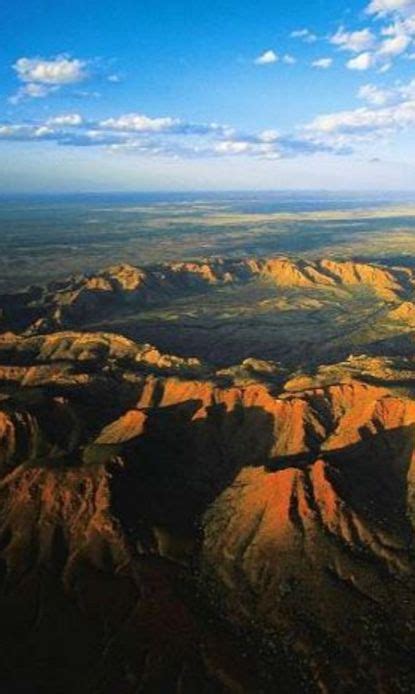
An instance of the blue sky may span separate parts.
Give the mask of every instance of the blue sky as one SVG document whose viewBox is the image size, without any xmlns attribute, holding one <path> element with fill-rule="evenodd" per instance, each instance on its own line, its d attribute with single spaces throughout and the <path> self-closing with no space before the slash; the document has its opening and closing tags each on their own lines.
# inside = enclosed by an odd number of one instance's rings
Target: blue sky
<svg viewBox="0 0 415 694">
<path fill-rule="evenodd" d="M 348 188 L 415 189 L 415 0 L 301 0 L 228 2 L 100 0 L 22 1 L 3 10 L 0 91 L 2 110 L 0 116 L 0 191 L 161 190 L 263 188 Z"/>
</svg>

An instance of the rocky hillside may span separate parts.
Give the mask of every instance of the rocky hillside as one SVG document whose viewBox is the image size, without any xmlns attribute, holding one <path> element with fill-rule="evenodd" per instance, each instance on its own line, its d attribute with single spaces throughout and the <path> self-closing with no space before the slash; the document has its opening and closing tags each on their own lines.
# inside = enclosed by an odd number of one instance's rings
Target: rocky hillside
<svg viewBox="0 0 415 694">
<path fill-rule="evenodd" d="M 415 382 L 414 359 L 357 357 L 307 373 L 287 373 L 279 364 L 251 358 L 240 365 L 218 370 L 198 360 L 164 355 L 154 347 L 111 334 L 65 331 L 42 335 L 3 334 L 0 343 L 0 540 L 1 670 L 6 691 L 84 692 L 101 694 L 147 692 L 408 692 L 414 690 L 413 655 L 415 640 L 414 570 L 415 474 L 414 456 L 415 404 L 410 396 Z M 214 282 L 241 281 L 251 264 L 237 264 L 229 281 L 230 267 L 220 262 L 215 270 L 180 265 L 166 273 L 165 287 Z M 74 293 L 141 294 L 151 301 L 151 280 L 130 267 L 94 278 L 112 288 L 86 288 L 84 278 Z M 412 278 L 397 271 L 353 269 L 349 281 L 367 281 L 379 272 L 392 295 L 410 291 Z M 345 282 L 322 264 L 295 268 L 296 281 Z M 45 305 L 42 297 L 28 301 L 26 294 L 21 303 L 22 313 Z M 272 278 L 271 263 L 258 266 Z M 55 296 L 65 295 L 66 286 L 54 287 Z M 279 282 L 285 261 L 277 261 Z"/>
<path fill-rule="evenodd" d="M 95 275 L 75 277 L 50 283 L 45 287 L 32 287 L 16 294 L 0 296 L 0 306 L 3 330 L 23 330 L 41 334 L 56 329 L 81 327 L 89 322 L 109 317 L 114 312 L 118 318 L 122 311 L 136 310 L 155 305 L 162 305 L 178 297 L 189 297 L 220 287 L 239 286 L 251 281 L 262 280 L 279 289 L 323 290 L 344 288 L 367 287 L 378 297 L 388 302 L 399 304 L 401 299 L 409 299 L 415 291 L 415 277 L 412 270 L 405 268 L 388 268 L 360 263 L 325 260 L 310 262 L 279 257 L 268 259 L 252 259 L 239 261 L 219 259 L 203 262 L 180 262 L 142 268 L 125 265 L 110 267 Z"/>
</svg>

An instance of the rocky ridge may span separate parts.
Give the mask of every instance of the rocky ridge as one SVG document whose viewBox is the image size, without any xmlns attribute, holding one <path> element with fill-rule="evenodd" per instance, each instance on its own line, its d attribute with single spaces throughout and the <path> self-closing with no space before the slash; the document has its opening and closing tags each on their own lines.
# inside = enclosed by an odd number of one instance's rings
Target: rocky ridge
<svg viewBox="0 0 415 694">
<path fill-rule="evenodd" d="M 42 333 L 57 329 L 81 327 L 85 322 L 107 315 L 109 311 L 121 311 L 162 303 L 173 296 L 190 295 L 206 291 L 213 287 L 243 284 L 255 279 L 261 279 L 281 288 L 330 289 L 361 286 L 370 288 L 380 299 L 397 304 L 413 295 L 415 287 L 415 278 L 412 270 L 405 268 L 389 268 L 349 261 L 341 262 L 326 260 L 311 262 L 278 257 L 269 259 L 226 260 L 215 259 L 204 262 L 180 262 L 142 268 L 126 265 L 114 266 L 90 276 L 81 276 L 53 282 L 44 287 L 32 287 L 16 294 L 0 296 L 0 307 L 2 318 L 3 330 L 24 330 L 33 333 Z M 413 304 L 406 302 L 406 311 Z"/>
<path fill-rule="evenodd" d="M 0 669 L 7 692 L 32 687 L 35 691 L 71 693 L 202 692 L 411 692 L 415 686 L 412 663 L 415 644 L 414 568 L 415 480 L 415 360 L 412 354 L 389 356 L 353 354 L 344 361 L 289 370 L 278 362 L 250 356 L 241 363 L 221 368 L 198 357 L 179 357 L 116 334 L 75 329 L 91 313 L 164 300 L 166 296 L 250 281 L 258 276 L 281 287 L 368 288 L 402 320 L 412 313 L 413 271 L 325 261 L 314 263 L 278 259 L 174 264 L 145 270 L 124 266 L 2 299 L 4 331 L 0 338 L 0 606 L 2 611 Z"/>
<path fill-rule="evenodd" d="M 301 384 L 299 374 L 286 383 L 277 365 L 252 360 L 228 373 L 214 372 L 202 363 L 161 355 L 156 349 L 112 335 L 65 332 L 37 337 L 3 335 L 0 344 L 0 476 L 1 598 L 4 643 L 2 666 L 13 684 L 34 681 L 45 691 L 79 690 L 84 692 L 137 691 L 232 691 L 410 691 L 415 615 L 413 611 L 414 434 L 415 406 L 411 399 L 394 393 L 393 388 L 401 361 L 385 363 L 383 384 L 374 385 L 357 372 L 382 372 L 380 360 L 350 360 L 330 376 L 330 367 Z M 405 360 L 406 380 L 411 372 L 411 361 Z M 253 647 L 263 640 L 260 653 Z"/>
</svg>

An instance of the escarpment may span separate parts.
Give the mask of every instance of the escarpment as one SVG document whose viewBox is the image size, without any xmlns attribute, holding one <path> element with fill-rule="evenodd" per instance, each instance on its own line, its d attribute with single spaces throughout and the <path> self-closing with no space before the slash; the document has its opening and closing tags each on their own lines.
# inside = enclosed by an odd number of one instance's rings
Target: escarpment
<svg viewBox="0 0 415 694">
<path fill-rule="evenodd" d="M 412 271 L 406 268 L 388 268 L 349 261 L 341 262 L 326 260 L 311 262 L 278 257 L 269 259 L 232 260 L 216 259 L 204 262 L 180 262 L 142 268 L 126 265 L 110 267 L 94 275 L 73 277 L 66 280 L 52 282 L 44 287 L 32 287 L 20 293 L 0 297 L 3 325 L 7 328 L 22 328 L 37 332 L 44 332 L 49 328 L 67 328 L 80 326 L 86 321 L 98 318 L 106 311 L 143 307 L 167 301 L 178 296 L 195 294 L 217 287 L 242 284 L 254 280 L 265 280 L 279 288 L 324 289 L 361 286 L 370 288 L 378 297 L 394 302 L 414 292 L 415 281 Z"/>
<path fill-rule="evenodd" d="M 410 395 L 413 366 L 410 357 L 384 359 L 359 356 L 306 373 L 289 373 L 278 364 L 252 358 L 233 368 L 219 369 L 198 359 L 164 355 L 158 349 L 115 334 L 68 331 L 39 335 L 3 334 L 0 343 L 0 539 L 1 672 L 8 690 L 35 685 L 43 692 L 177 692 L 410 691 L 415 684 L 411 670 L 415 628 L 413 539 L 415 466 L 414 461 L 415 405 Z M 127 273 L 125 284 L 134 289 L 142 278 Z"/>
<path fill-rule="evenodd" d="M 140 268 L 128 265 L 113 266 L 91 275 L 82 275 L 54 281 L 43 287 L 31 287 L 18 293 L 0 296 L 0 325 L 2 331 L 34 336 L 66 331 L 114 333 L 136 342 L 155 344 L 161 354 L 170 354 L 189 359 L 195 357 L 225 369 L 253 358 L 266 362 L 276 362 L 291 371 L 298 367 L 342 362 L 351 354 L 375 356 L 405 356 L 413 352 L 415 284 L 412 269 L 344 261 L 324 260 L 310 261 L 280 257 L 235 260 L 219 258 L 196 262 L 174 262 Z"/>
</svg>

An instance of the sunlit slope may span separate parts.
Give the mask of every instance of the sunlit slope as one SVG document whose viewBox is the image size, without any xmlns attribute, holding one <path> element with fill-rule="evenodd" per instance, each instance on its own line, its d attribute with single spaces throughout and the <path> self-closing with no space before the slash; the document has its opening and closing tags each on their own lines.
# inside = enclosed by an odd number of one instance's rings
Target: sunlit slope
<svg viewBox="0 0 415 694">
<path fill-rule="evenodd" d="M 181 262 L 140 268 L 128 265 L 113 266 L 95 274 L 64 279 L 42 287 L 33 287 L 25 291 L 0 297 L 3 330 L 36 334 L 65 329 L 101 330 L 118 333 L 140 341 L 155 343 L 164 351 L 191 357 L 200 357 L 212 363 L 227 366 L 250 357 L 279 361 L 290 367 L 342 360 L 351 354 L 390 355 L 411 354 L 415 321 L 415 275 L 412 269 L 344 261 L 320 260 L 315 262 L 277 257 L 268 259 L 232 260 L 215 259 L 204 262 Z"/>
</svg>

